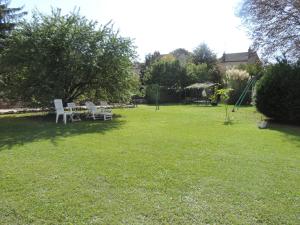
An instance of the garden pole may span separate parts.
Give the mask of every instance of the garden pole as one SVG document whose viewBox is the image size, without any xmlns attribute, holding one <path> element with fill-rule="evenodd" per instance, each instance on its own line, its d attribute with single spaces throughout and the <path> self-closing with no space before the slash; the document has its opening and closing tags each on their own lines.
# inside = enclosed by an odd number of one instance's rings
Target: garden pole
<svg viewBox="0 0 300 225">
<path fill-rule="evenodd" d="M 156 92 L 156 110 L 159 110 L 159 87 L 161 86 L 157 85 Z"/>
</svg>

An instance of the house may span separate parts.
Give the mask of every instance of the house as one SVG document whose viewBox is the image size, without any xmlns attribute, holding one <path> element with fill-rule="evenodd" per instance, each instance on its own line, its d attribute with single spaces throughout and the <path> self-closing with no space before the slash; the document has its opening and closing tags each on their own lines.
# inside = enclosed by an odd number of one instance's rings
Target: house
<svg viewBox="0 0 300 225">
<path fill-rule="evenodd" d="M 256 52 L 249 48 L 247 52 L 231 53 L 223 53 L 223 56 L 219 59 L 219 63 L 225 70 L 228 69 L 235 67 L 241 64 L 254 64 L 258 63 L 261 64 L 261 62 Z"/>
</svg>

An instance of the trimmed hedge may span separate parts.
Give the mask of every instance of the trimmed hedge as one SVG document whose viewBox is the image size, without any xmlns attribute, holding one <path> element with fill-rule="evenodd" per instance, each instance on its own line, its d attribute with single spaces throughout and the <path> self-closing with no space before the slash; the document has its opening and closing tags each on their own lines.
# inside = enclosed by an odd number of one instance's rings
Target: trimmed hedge
<svg viewBox="0 0 300 225">
<path fill-rule="evenodd" d="M 281 62 L 267 68 L 264 73 L 263 77 L 258 81 L 256 88 L 256 106 L 259 112 L 263 113 L 266 116 L 273 119 L 278 121 L 293 122 L 300 122 L 300 63 L 293 65 L 291 65 L 285 62 Z"/>
</svg>

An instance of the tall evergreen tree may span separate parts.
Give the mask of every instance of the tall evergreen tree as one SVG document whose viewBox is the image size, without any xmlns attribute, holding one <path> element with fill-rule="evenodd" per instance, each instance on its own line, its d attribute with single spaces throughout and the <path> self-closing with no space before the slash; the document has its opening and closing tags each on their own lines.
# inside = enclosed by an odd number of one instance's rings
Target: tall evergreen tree
<svg viewBox="0 0 300 225">
<path fill-rule="evenodd" d="M 22 12 L 23 8 L 24 7 L 10 8 L 9 7 L 10 1 L 6 0 L 0 0 L 0 38 L 5 38 L 6 35 L 12 30 L 13 30 L 16 25 L 17 21 L 22 17 L 28 13 L 26 12 Z"/>
<path fill-rule="evenodd" d="M 217 58 L 215 53 L 209 48 L 207 44 L 203 43 L 199 45 L 193 52 L 192 58 L 194 63 L 196 64 L 200 64 L 205 63 L 209 68 L 213 68 L 215 65 L 217 61 Z"/>
</svg>

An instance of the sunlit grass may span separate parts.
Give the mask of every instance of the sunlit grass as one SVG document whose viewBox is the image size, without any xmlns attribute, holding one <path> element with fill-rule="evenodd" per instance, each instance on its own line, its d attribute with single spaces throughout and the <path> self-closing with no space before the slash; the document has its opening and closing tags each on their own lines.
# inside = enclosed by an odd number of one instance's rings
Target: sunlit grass
<svg viewBox="0 0 300 225">
<path fill-rule="evenodd" d="M 14 116 L 0 116 L 0 224 L 299 224 L 300 153 L 300 128 L 286 125 L 273 125 L 268 129 L 259 130 L 256 123 L 260 117 L 251 106 L 232 113 L 233 123 L 224 126 L 224 107 L 204 107 L 193 105 L 175 105 L 173 106 L 161 106 L 159 112 L 152 106 L 140 106 L 135 109 L 119 109 L 113 111 L 117 115 L 113 121 L 84 121 L 66 125 L 54 123 L 54 118 L 45 116 L 20 115 Z"/>
</svg>

